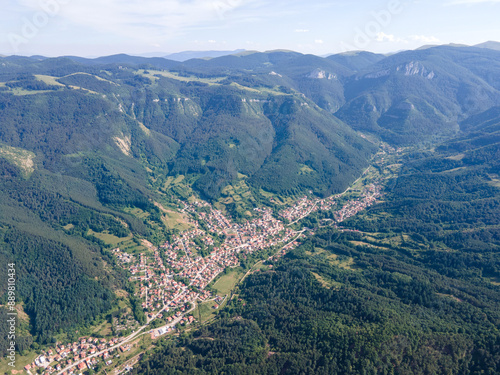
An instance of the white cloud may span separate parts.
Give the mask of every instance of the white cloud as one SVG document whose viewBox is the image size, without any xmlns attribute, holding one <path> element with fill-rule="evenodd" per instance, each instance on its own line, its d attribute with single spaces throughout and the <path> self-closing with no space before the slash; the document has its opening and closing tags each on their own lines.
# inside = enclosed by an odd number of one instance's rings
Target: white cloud
<svg viewBox="0 0 500 375">
<path fill-rule="evenodd" d="M 315 42 L 317 44 L 324 44 L 324 41 L 320 39 L 316 39 Z"/>
<path fill-rule="evenodd" d="M 397 39 L 394 35 L 390 34 L 387 34 L 383 32 L 379 32 L 376 36 L 375 40 L 379 42 L 386 42 L 384 41 L 392 42 L 396 42 L 397 40 Z"/>
<path fill-rule="evenodd" d="M 60 0 L 60 10 L 57 15 L 65 21 L 77 25 L 89 28 L 96 31 L 117 36 L 146 41 L 150 44 L 174 38 L 186 30 L 194 28 L 218 27 L 222 26 L 228 13 L 248 5 L 263 0 L 193 0 L 189 1 L 177 0 L 89 0 L 82 1 L 72 0 Z M 19 0 L 20 4 L 27 10 L 40 11 L 40 0 Z"/>
<path fill-rule="evenodd" d="M 296 29 L 295 32 L 298 33 L 306 33 L 310 31 L 307 29 Z"/>
<path fill-rule="evenodd" d="M 375 38 L 376 41 L 379 42 L 402 43 L 407 44 L 411 42 L 428 43 L 440 43 L 439 39 L 433 36 L 417 35 L 413 35 L 404 38 L 398 37 L 392 34 L 387 34 L 383 32 L 379 32 Z"/>
<path fill-rule="evenodd" d="M 418 42 L 427 43 L 440 43 L 440 40 L 437 38 L 433 36 L 417 35 L 413 35 L 409 37 L 410 40 Z"/>
</svg>

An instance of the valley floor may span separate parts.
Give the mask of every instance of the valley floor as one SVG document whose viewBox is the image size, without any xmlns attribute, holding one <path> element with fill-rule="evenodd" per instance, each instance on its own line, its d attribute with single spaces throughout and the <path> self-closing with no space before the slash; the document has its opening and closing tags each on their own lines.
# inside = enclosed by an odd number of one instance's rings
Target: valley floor
<svg viewBox="0 0 500 375">
<path fill-rule="evenodd" d="M 207 315 L 212 317 L 215 311 L 222 308 L 231 296 L 231 290 L 251 272 L 255 271 L 264 259 L 276 260 L 301 243 L 303 239 L 315 232 L 304 224 L 304 220 L 313 213 L 329 212 L 333 219 L 322 219 L 319 227 L 334 227 L 342 231 L 351 231 L 340 226 L 343 221 L 369 207 L 382 197 L 383 186 L 389 178 L 393 177 L 395 171 L 392 165 L 401 152 L 394 149 L 387 149 L 376 156 L 374 162 L 352 186 L 344 192 L 324 199 L 304 196 L 278 213 L 278 219 L 269 208 L 255 208 L 258 218 L 242 223 L 236 223 L 205 201 L 181 202 L 179 213 L 183 218 L 188 217 L 192 229 L 185 230 L 158 248 L 144 240 L 143 244 L 147 251 L 137 254 L 131 254 L 116 247 L 113 253 L 121 267 L 129 272 L 131 281 L 136 285 L 136 296 L 140 299 L 142 307 L 146 312 L 146 324 L 138 327 L 128 336 L 105 339 L 89 342 L 88 338 L 82 338 L 76 343 L 58 343 L 53 352 L 46 351 L 31 364 L 31 372 L 38 368 L 44 369 L 43 373 L 60 375 L 78 373 L 84 369 L 91 368 L 98 371 L 102 368 L 109 372 L 114 367 L 113 360 L 121 350 L 122 356 L 135 357 L 137 350 L 130 351 L 131 343 L 136 347 L 142 336 L 150 335 L 152 340 L 176 331 L 176 327 L 187 326 L 193 323 L 199 314 L 191 314 L 197 304 L 199 310 L 208 303 L 214 312 Z M 246 259 L 255 260 L 245 276 L 240 275 L 225 289 L 213 282 L 240 265 Z M 218 246 L 214 246 L 213 234 L 225 240 Z M 200 243 L 204 248 L 213 249 L 209 254 L 200 255 Z M 123 358 L 120 362 L 124 371 Z"/>
</svg>

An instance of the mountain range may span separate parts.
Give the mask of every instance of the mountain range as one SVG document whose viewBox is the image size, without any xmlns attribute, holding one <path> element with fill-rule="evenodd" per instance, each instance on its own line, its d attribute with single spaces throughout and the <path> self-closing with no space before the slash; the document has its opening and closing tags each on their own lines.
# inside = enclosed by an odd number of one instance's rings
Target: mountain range
<svg viewBox="0 0 500 375">
<path fill-rule="evenodd" d="M 127 238 L 131 246 L 141 246 L 143 239 L 158 245 L 178 234 L 160 201 L 179 208 L 179 201 L 201 197 L 241 221 L 253 217 L 252 209 L 264 205 L 276 210 L 276 201 L 307 195 L 324 197 L 343 192 L 365 172 L 380 149 L 414 148 L 414 159 L 397 181 L 391 181 L 394 191 L 387 201 L 372 212 L 357 228 L 389 236 L 400 224 L 425 244 L 416 250 L 409 245 L 409 237 L 401 232 L 402 253 L 391 245 L 412 267 L 425 261 L 418 251 L 456 244 L 459 236 L 467 236 L 467 245 L 490 249 L 487 238 L 497 242 L 495 229 L 468 236 L 476 222 L 467 212 L 487 213 L 489 226 L 496 218 L 495 182 L 499 173 L 500 57 L 498 43 L 490 42 L 473 47 L 439 46 L 387 55 L 359 51 L 323 57 L 282 50 L 264 52 L 246 51 L 176 55 L 169 58 L 116 55 L 92 59 L 72 56 L 54 58 L 10 56 L 0 58 L 0 264 L 15 260 L 20 273 L 19 298 L 31 320 L 24 344 L 29 347 L 33 340 L 44 345 L 63 331 L 71 336 L 118 304 L 116 294 L 127 295 L 127 275 L 117 270 L 104 238 Z M 422 282 L 414 273 L 415 280 L 405 284 L 404 277 L 345 276 L 344 282 L 375 292 L 377 301 L 404 295 L 409 284 L 427 293 L 432 278 L 452 290 L 463 288 L 435 276 Z M 366 263 L 368 258 L 359 249 L 359 237 L 341 237 L 341 254 Z M 474 306 L 490 303 L 489 290 L 470 275 L 466 289 L 485 288 Z M 339 234 L 323 233 L 309 253 L 337 246 L 331 240 Z M 359 315 L 360 322 L 393 319 L 377 308 Z M 370 272 L 389 268 L 386 256 L 379 254 Z M 441 304 L 413 296 L 420 309 Z M 322 296 L 301 300 L 305 305 L 321 304 Z M 480 266 L 478 273 L 496 275 L 497 269 Z M 297 252 L 289 261 L 301 263 L 304 252 Z M 237 197 L 227 198 L 227 190 L 242 189 Z M 432 238 L 422 239 L 419 233 L 431 228 Z M 296 276 L 311 288 L 311 280 L 291 271 Z M 130 299 L 131 312 L 139 309 L 136 300 Z M 444 212 L 453 214 L 450 222 L 438 215 Z M 488 194 L 488 203 L 481 200 L 482 191 Z M 379 243 L 368 251 L 380 251 Z M 399 313 L 410 314 L 404 305 Z M 384 348 L 390 353 L 395 342 Z M 371 288 L 374 279 L 381 285 Z"/>
<path fill-rule="evenodd" d="M 281 50 L 261 53 L 249 51 L 207 59 L 192 59 L 182 62 L 156 57 L 152 58 L 118 55 L 89 59 L 72 56 L 54 58 L 9 56 L 1 58 L 0 85 L 2 125 L 0 140 L 5 147 L 13 147 L 36 154 L 35 169 L 74 174 L 70 165 L 91 155 L 109 158 L 110 163 L 138 164 L 133 169 L 135 174 L 155 166 L 168 175 L 190 175 L 190 185 L 205 198 L 218 199 L 223 188 L 243 174 L 252 188 L 280 194 L 290 194 L 308 190 L 323 196 L 344 190 L 367 165 L 376 148 L 376 139 L 398 146 L 429 143 L 460 134 L 466 121 L 500 105 L 500 52 L 491 48 L 441 46 L 398 53 L 388 56 L 366 52 L 354 52 L 322 57 Z"/>
</svg>

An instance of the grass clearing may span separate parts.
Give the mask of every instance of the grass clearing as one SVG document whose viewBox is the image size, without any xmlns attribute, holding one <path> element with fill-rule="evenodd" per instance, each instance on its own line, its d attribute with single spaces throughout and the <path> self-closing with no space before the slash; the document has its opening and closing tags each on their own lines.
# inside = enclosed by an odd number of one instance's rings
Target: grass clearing
<svg viewBox="0 0 500 375">
<path fill-rule="evenodd" d="M 444 298 L 448 298 L 460 303 L 464 302 L 463 301 L 456 297 L 456 296 L 448 294 L 437 293 L 437 295 Z"/>
<path fill-rule="evenodd" d="M 131 239 L 120 244 L 120 249 L 124 252 L 126 252 L 130 254 L 136 254 L 145 252 L 149 249 L 141 245 L 139 245 Z"/>
<path fill-rule="evenodd" d="M 340 258 L 342 257 L 337 256 L 337 257 L 338 258 L 334 259 L 332 257 L 328 257 L 330 260 L 330 264 L 337 266 L 337 267 L 352 271 L 355 271 L 354 264 L 354 260 L 351 256 L 346 259 L 342 259 L 345 257 Z"/>
<path fill-rule="evenodd" d="M 167 179 L 164 184 L 164 188 L 165 190 L 169 188 L 169 187 L 173 182 L 176 179 L 172 176 L 168 176 Z"/>
<path fill-rule="evenodd" d="M 301 165 L 299 172 L 299 175 L 310 174 L 311 174 L 315 172 L 314 169 L 313 169 L 306 165 Z"/>
<path fill-rule="evenodd" d="M 330 253 L 330 252 L 324 249 L 316 247 L 314 252 L 306 251 L 306 254 L 313 257 L 320 257 L 325 259 L 330 265 L 352 271 L 355 271 L 354 263 L 355 263 L 353 258 L 342 255 L 338 255 L 334 253 Z"/>
<path fill-rule="evenodd" d="M 492 277 L 488 279 L 490 283 L 496 286 L 500 286 L 500 278 L 498 277 Z"/>
<path fill-rule="evenodd" d="M 106 336 L 110 336 L 112 333 L 112 326 L 109 322 L 105 321 L 104 322 L 97 326 L 92 330 L 91 335 L 94 336 L 95 334 L 99 334 L 106 337 Z"/>
<path fill-rule="evenodd" d="M 235 82 L 233 82 L 229 85 L 235 87 L 241 90 L 245 90 L 254 93 L 260 93 L 261 91 L 257 89 L 244 86 L 241 85 Z"/>
<path fill-rule="evenodd" d="M 15 308 L 17 315 L 18 321 L 22 321 L 28 323 L 29 323 L 30 319 L 28 315 L 24 310 L 24 302 L 22 303 L 16 304 Z"/>
<path fill-rule="evenodd" d="M 253 269 L 252 267 L 253 272 L 260 272 L 260 271 L 264 272 L 269 271 L 272 267 L 272 266 L 264 264 L 259 262 L 258 264 L 254 265 Z"/>
<path fill-rule="evenodd" d="M 98 93 L 98 92 L 81 87 L 79 86 L 69 85 L 67 86 L 71 88 L 71 89 L 78 90 L 86 91 L 86 92 L 98 95 L 102 95 Z"/>
<path fill-rule="evenodd" d="M 127 298 L 129 297 L 129 293 L 126 291 L 122 289 L 119 289 L 115 291 L 115 295 L 119 298 L 124 297 L 122 298 Z"/>
<path fill-rule="evenodd" d="M 328 279 L 322 276 L 317 273 L 313 272 L 311 272 L 318 282 L 320 282 L 322 286 L 328 289 L 333 289 L 331 288 L 338 290 L 342 285 L 342 284 L 337 282 L 330 279 Z"/>
<path fill-rule="evenodd" d="M 0 362 L 0 373 L 3 374 L 9 375 L 17 373 L 21 374 L 25 374 L 24 366 L 32 363 L 38 355 L 35 352 L 31 352 L 25 356 L 22 356 L 17 353 L 16 354 L 15 368 L 8 365 L 9 361 L 7 358 L 3 358 Z"/>
<path fill-rule="evenodd" d="M 216 304 L 215 301 L 205 301 L 207 302 L 199 303 L 196 308 L 193 312 L 193 316 L 202 324 L 215 317 L 218 310 L 213 308 Z"/>
<path fill-rule="evenodd" d="M 150 129 L 146 127 L 143 123 L 139 122 L 138 121 L 141 130 L 148 136 L 152 135 L 151 134 L 151 133 Z"/>
<path fill-rule="evenodd" d="M 10 92 L 16 96 L 23 96 L 39 94 L 48 93 L 54 92 L 51 90 L 27 90 L 20 88 L 13 88 Z"/>
<path fill-rule="evenodd" d="M 105 243 L 110 245 L 115 246 L 124 242 L 132 239 L 133 237 L 132 233 L 129 234 L 129 236 L 121 238 L 115 236 L 111 234 L 105 232 L 99 233 L 95 232 L 90 229 L 89 230 L 87 234 L 88 234 L 100 239 L 105 242 Z"/>
<path fill-rule="evenodd" d="M 465 170 L 469 167 L 460 167 L 456 168 L 448 170 L 443 171 L 440 173 L 451 173 L 456 172 L 461 170 Z"/>
<path fill-rule="evenodd" d="M 204 83 L 210 85 L 217 85 L 223 80 L 228 77 L 203 78 L 197 77 L 193 75 L 187 77 L 181 76 L 177 73 L 168 71 L 150 70 L 148 69 L 146 74 L 146 71 L 141 69 L 136 72 L 136 74 L 139 74 L 149 78 L 154 82 L 154 81 L 158 80 L 158 75 L 183 82 L 199 82 Z"/>
<path fill-rule="evenodd" d="M 150 212 L 146 212 L 139 208 L 135 207 L 136 208 L 126 208 L 124 211 L 133 215 L 141 219 L 144 219 L 150 216 Z"/>
<path fill-rule="evenodd" d="M 57 81 L 57 77 L 55 77 L 47 75 L 35 75 L 36 79 L 39 81 L 41 81 L 49 85 L 63 87 L 65 87 L 65 85 Z"/>
<path fill-rule="evenodd" d="M 243 275 L 241 272 L 233 270 L 219 278 L 213 287 L 216 289 L 219 295 L 227 295 L 232 291 Z"/>
<path fill-rule="evenodd" d="M 458 161 L 462 160 L 465 156 L 466 155 L 462 153 L 460 154 L 455 155 L 448 157 L 446 158 L 450 160 Z"/>
<path fill-rule="evenodd" d="M 260 194 L 274 203 L 283 206 L 288 206 L 294 204 L 294 202 L 300 197 L 298 196 L 290 196 L 286 197 L 275 194 L 271 192 L 266 191 L 262 189 L 259 189 L 259 194 Z"/>
<path fill-rule="evenodd" d="M 185 180 L 185 176 L 184 175 L 181 175 L 177 176 L 173 182 L 173 184 L 179 184 Z"/>
<path fill-rule="evenodd" d="M 168 209 L 164 207 L 161 203 L 154 202 L 155 206 L 156 206 L 161 210 L 163 214 L 162 218 L 163 222 L 167 228 L 171 228 L 178 229 L 182 231 L 191 229 L 193 226 L 190 222 L 188 216 L 184 213 L 182 213 L 167 205 Z"/>
<path fill-rule="evenodd" d="M 490 181 L 487 182 L 492 186 L 499 188 L 500 188 L 500 176 L 497 174 L 489 174 Z"/>
<path fill-rule="evenodd" d="M 308 251 L 304 252 L 309 256 L 320 256 L 322 254 L 329 253 L 326 250 L 318 247 L 315 247 L 314 250 L 314 252 Z"/>
<path fill-rule="evenodd" d="M 94 94 L 98 94 L 100 93 L 79 86 L 69 85 L 65 85 L 56 80 L 60 77 L 56 77 L 47 75 L 35 75 L 36 79 L 45 83 L 52 86 L 57 86 L 62 88 L 69 87 L 73 89 L 79 90 L 83 90 Z M 63 78 L 75 75 L 86 75 L 91 76 L 101 81 L 105 81 L 114 85 L 117 86 L 119 85 L 113 82 L 91 74 L 82 72 L 76 72 L 78 73 L 73 73 L 66 76 L 62 77 Z"/>
</svg>

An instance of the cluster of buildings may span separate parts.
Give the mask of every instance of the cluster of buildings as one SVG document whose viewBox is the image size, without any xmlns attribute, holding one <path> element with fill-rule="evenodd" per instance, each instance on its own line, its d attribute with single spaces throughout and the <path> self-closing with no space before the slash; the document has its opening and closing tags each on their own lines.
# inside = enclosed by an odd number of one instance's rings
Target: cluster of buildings
<svg viewBox="0 0 500 375">
<path fill-rule="evenodd" d="M 221 211 L 214 209 L 209 203 L 196 201 L 192 203 L 182 202 L 182 211 L 198 217 L 208 231 L 202 230 L 197 222 L 194 228 L 173 237 L 158 248 L 148 243 L 148 248 L 152 251 L 135 256 L 127 256 L 119 248 L 112 250 L 124 267 L 131 272 L 130 281 L 136 282 L 136 295 L 141 298 L 143 308 L 149 321 L 158 317 L 163 317 L 163 311 L 182 311 L 186 305 L 197 300 L 205 301 L 212 298 L 212 294 L 204 289 L 227 267 L 237 267 L 240 261 L 240 253 L 246 254 L 282 244 L 287 244 L 287 249 L 295 246 L 297 242 L 289 242 L 298 233 L 284 225 L 282 221 L 275 218 L 269 208 L 255 209 L 259 217 L 243 224 L 233 223 Z M 210 253 L 203 258 L 200 254 L 200 246 L 209 247 Z M 215 233 L 224 241 L 217 247 L 212 237 Z"/>
<path fill-rule="evenodd" d="M 150 331 L 151 337 L 156 338 L 170 332 L 176 324 L 186 325 L 194 322 L 194 317 L 186 314 L 190 305 L 197 300 L 204 301 L 214 299 L 218 306 L 225 301 L 223 297 L 213 295 L 206 289 L 207 285 L 228 267 L 235 267 L 240 263 L 240 258 L 257 251 L 280 245 L 280 251 L 274 256 L 279 257 L 298 245 L 300 237 L 305 236 L 305 230 L 298 232 L 293 230 L 281 220 L 274 217 L 270 208 L 255 208 L 258 217 L 244 223 L 234 223 L 221 212 L 206 202 L 196 201 L 191 203 L 179 201 L 183 212 L 199 221 L 193 221 L 194 228 L 173 237 L 158 248 L 149 243 L 145 244 L 151 251 L 135 256 L 128 254 L 117 248 L 112 250 L 122 267 L 130 271 L 130 280 L 136 284 L 136 295 L 141 298 L 148 322 L 156 318 L 165 319 L 166 326 Z M 111 350 L 104 350 L 117 343 L 118 339 L 109 340 L 89 338 L 67 346 L 61 345 L 56 348 L 57 353 L 48 353 L 38 358 L 31 366 L 44 367 L 44 373 L 50 374 L 84 358 L 82 363 L 72 369 L 80 373 L 88 367 L 95 366 L 95 358 L 86 360 L 87 356 L 103 351 L 100 355 L 105 362 L 110 361 Z M 322 199 L 311 199 L 306 196 L 297 201 L 293 206 L 281 211 L 278 215 L 291 223 L 299 220 L 318 210 L 331 210 L 341 194 Z M 350 201 L 343 207 L 334 213 L 335 221 L 331 224 L 339 223 L 374 203 L 381 194 L 381 183 L 374 183 L 365 187 L 359 199 Z M 201 250 L 205 250 L 205 257 L 201 256 Z"/>
<path fill-rule="evenodd" d="M 42 375 L 48 375 L 59 371 L 74 363 L 80 362 L 79 364 L 66 372 L 61 373 L 64 375 L 79 374 L 89 368 L 94 368 L 101 359 L 104 363 L 108 365 L 112 363 L 112 357 L 115 351 L 112 347 L 116 346 L 119 342 L 119 338 L 113 338 L 108 340 L 103 338 L 83 337 L 76 342 L 64 345 L 57 342 L 55 349 L 50 349 L 38 356 L 33 363 L 25 366 L 25 370 L 32 373 L 42 368 Z M 104 352 L 98 356 L 89 358 L 99 352 Z"/>
<path fill-rule="evenodd" d="M 302 218 L 308 215 L 316 206 L 315 201 L 311 200 L 306 196 L 298 200 L 296 204 L 280 212 L 279 215 L 290 222 L 293 222 Z"/>
<path fill-rule="evenodd" d="M 148 244 L 151 253 L 143 253 L 136 259 L 126 256 L 118 248 L 113 251 L 131 273 L 130 280 L 138 283 L 136 293 L 142 300 L 142 306 L 146 312 L 148 321 L 157 318 L 164 311 L 178 311 L 196 300 L 205 301 L 213 297 L 205 289 L 225 268 L 238 266 L 241 256 L 278 245 L 283 246 L 279 256 L 298 245 L 299 233 L 286 226 L 283 221 L 275 218 L 270 208 L 255 208 L 258 217 L 243 223 L 234 223 L 221 212 L 206 202 L 195 201 L 191 202 L 179 202 L 182 207 L 181 211 L 193 217 L 197 217 L 205 230 L 201 229 L 199 223 L 195 222 L 194 228 L 173 237 L 158 248 Z M 318 210 L 330 210 L 335 204 L 340 194 L 323 199 L 311 199 L 306 196 L 297 201 L 293 206 L 281 211 L 278 215 L 292 223 Z M 366 187 L 359 199 L 348 203 L 340 210 L 335 212 L 336 221 L 340 222 L 372 204 L 380 194 L 380 185 L 373 184 Z M 210 253 L 204 257 L 200 255 L 201 247 L 210 248 Z M 215 234 L 224 240 L 216 246 L 213 238 Z"/>
<path fill-rule="evenodd" d="M 135 260 L 134 256 L 131 254 L 126 253 L 121 251 L 120 248 L 116 248 L 111 251 L 122 264 L 126 264 L 134 262 Z"/>
<path fill-rule="evenodd" d="M 344 206 L 339 210 L 334 213 L 335 220 L 339 223 L 355 215 L 361 211 L 372 205 L 376 202 L 377 198 L 381 196 L 381 184 L 374 183 L 365 187 L 363 190 L 360 198 L 356 200 L 350 201 Z"/>
<path fill-rule="evenodd" d="M 297 201 L 296 204 L 280 212 L 280 216 L 287 220 L 291 223 L 299 220 L 307 216 L 313 212 L 320 210 L 326 211 L 331 209 L 336 202 L 335 200 L 340 195 L 336 195 L 323 199 L 310 199 L 306 196 L 305 196 Z"/>
</svg>

